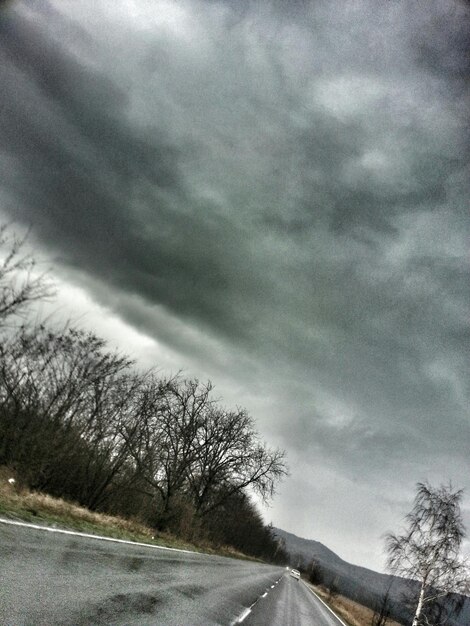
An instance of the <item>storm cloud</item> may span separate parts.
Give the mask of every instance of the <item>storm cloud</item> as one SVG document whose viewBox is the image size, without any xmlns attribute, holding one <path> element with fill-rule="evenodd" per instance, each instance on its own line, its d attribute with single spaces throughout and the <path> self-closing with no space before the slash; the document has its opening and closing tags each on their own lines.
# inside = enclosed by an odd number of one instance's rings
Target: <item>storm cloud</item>
<svg viewBox="0 0 470 626">
<path fill-rule="evenodd" d="M 123 0 L 114 3 L 23 0 L 0 8 L 0 212 L 19 223 L 30 226 L 41 250 L 49 254 L 62 281 L 81 286 L 95 302 L 132 327 L 166 345 L 193 367 L 191 375 L 209 375 L 228 399 L 250 408 L 265 438 L 287 448 L 292 472 L 267 515 L 287 530 L 322 541 L 346 558 L 380 568 L 380 536 L 406 512 L 416 480 L 448 481 L 470 489 L 469 355 L 469 102 L 469 4 L 456 1 L 266 2 Z"/>
</svg>

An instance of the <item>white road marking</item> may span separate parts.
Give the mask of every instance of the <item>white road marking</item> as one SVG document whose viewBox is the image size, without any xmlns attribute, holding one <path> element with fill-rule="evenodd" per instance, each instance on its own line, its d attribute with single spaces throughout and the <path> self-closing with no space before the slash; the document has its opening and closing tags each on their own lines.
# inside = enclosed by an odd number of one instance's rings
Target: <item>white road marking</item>
<svg viewBox="0 0 470 626">
<path fill-rule="evenodd" d="M 265 593 L 260 596 L 254 601 L 250 607 L 246 609 L 232 622 L 230 626 L 234 626 L 237 624 L 242 623 L 251 612 L 254 606 L 258 603 L 261 598 L 265 598 L 268 594 L 268 590 Z M 278 582 L 280 581 L 282 577 L 269 588 L 273 589 Z"/>
<path fill-rule="evenodd" d="M 337 614 L 325 603 L 311 587 L 302 581 L 301 581 L 312 593 L 328 610 L 342 625 L 343 626 L 347 626 Z"/>
<path fill-rule="evenodd" d="M 251 612 L 251 608 L 246 608 L 241 614 L 232 624 L 233 626 L 236 624 L 242 623 Z"/>
<path fill-rule="evenodd" d="M 55 533 L 70 535 L 99 540 L 145 547 L 161 550 L 172 551 L 191 554 L 200 554 L 190 550 L 173 548 L 145 543 L 102 536 L 56 528 L 49 527 L 23 522 L 21 522 L 0 518 L 0 523 L 10 525 L 35 529 Z"/>
</svg>

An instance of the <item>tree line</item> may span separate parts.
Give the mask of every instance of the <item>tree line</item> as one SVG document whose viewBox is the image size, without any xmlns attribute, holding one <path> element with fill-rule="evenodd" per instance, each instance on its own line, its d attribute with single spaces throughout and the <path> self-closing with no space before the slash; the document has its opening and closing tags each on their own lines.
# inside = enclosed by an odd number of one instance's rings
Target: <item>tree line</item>
<svg viewBox="0 0 470 626">
<path fill-rule="evenodd" d="M 74 501 L 93 510 L 134 517 L 159 530 L 169 531 L 189 539 L 205 538 L 215 543 L 229 544 L 240 550 L 259 557 L 280 562 L 288 558 L 251 501 L 250 492 L 267 501 L 273 496 L 277 483 L 287 472 L 284 451 L 271 448 L 261 440 L 252 417 L 243 408 L 227 409 L 214 397 L 212 384 L 180 376 L 161 376 L 153 371 L 140 371 L 129 357 L 110 349 L 105 341 L 94 333 L 69 323 L 59 328 L 48 323 L 28 323 L 28 307 L 36 300 L 51 296 L 52 289 L 46 278 L 36 273 L 34 260 L 22 253 L 24 243 L 3 227 L 0 231 L 0 245 L 4 252 L 0 265 L 0 465 L 11 466 L 30 488 Z"/>
</svg>

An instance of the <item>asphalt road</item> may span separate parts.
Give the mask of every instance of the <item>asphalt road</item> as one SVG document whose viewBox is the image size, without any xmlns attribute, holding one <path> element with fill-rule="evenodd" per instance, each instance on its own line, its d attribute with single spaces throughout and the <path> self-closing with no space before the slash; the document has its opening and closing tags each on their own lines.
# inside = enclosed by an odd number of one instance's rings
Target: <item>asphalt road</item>
<svg viewBox="0 0 470 626">
<path fill-rule="evenodd" d="M 272 626 L 341 626 L 342 622 L 313 594 L 306 584 L 293 578 L 286 574 L 273 589 L 269 589 L 266 595 L 261 596 L 243 622 L 243 626 Z"/>
<path fill-rule="evenodd" d="M 304 584 L 291 578 L 285 569 L 227 558 L 107 541 L 7 524 L 0 521 L 0 625 L 5 626 L 93 626 L 105 625 L 120 626 L 203 626 L 235 624 L 273 626 L 340 626 L 315 597 Z"/>
</svg>

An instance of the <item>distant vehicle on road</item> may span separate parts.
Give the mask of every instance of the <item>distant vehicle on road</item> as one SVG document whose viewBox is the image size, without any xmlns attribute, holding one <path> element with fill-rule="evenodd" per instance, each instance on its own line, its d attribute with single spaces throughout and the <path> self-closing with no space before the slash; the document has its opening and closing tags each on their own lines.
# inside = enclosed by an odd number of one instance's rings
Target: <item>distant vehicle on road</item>
<svg viewBox="0 0 470 626">
<path fill-rule="evenodd" d="M 290 575 L 294 578 L 298 580 L 300 580 L 300 572 L 298 570 L 294 569 L 292 569 L 290 573 Z"/>
</svg>

